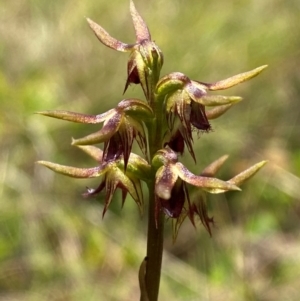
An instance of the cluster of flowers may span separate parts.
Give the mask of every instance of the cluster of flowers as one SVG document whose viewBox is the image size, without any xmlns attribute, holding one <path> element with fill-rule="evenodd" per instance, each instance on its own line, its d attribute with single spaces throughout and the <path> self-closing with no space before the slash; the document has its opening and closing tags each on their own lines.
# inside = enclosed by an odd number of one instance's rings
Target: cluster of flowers
<svg viewBox="0 0 300 301">
<path fill-rule="evenodd" d="M 147 26 L 131 1 L 130 9 L 136 34 L 136 44 L 126 44 L 111 37 L 102 27 L 91 20 L 87 20 L 91 28 L 101 43 L 115 50 L 130 53 L 127 71 L 128 75 L 125 87 L 125 92 L 130 84 L 141 84 L 146 100 L 132 99 L 124 99 L 114 108 L 102 114 L 96 115 L 90 115 L 75 113 L 67 111 L 43 111 L 37 113 L 56 118 L 79 123 L 104 124 L 100 130 L 85 137 L 73 140 L 72 144 L 80 148 L 97 161 L 97 166 L 93 168 L 79 168 L 61 165 L 45 161 L 37 162 L 55 171 L 71 177 L 84 178 L 101 177 L 100 185 L 95 189 L 87 189 L 83 196 L 95 196 L 104 190 L 106 194 L 103 216 L 111 202 L 113 194 L 117 188 L 122 189 L 122 204 L 129 193 L 142 211 L 143 207 L 143 195 L 140 181 L 146 182 L 149 187 L 154 187 L 156 202 L 156 214 L 163 211 L 166 216 L 174 220 L 174 235 L 175 237 L 182 222 L 187 216 L 195 225 L 194 216 L 198 216 L 206 228 L 210 233 L 210 225 L 214 220 L 207 215 L 203 193 L 196 201 L 191 201 L 188 192 L 188 183 L 210 193 L 221 193 L 231 190 L 240 190 L 239 186 L 253 175 L 264 165 L 265 161 L 260 162 L 227 181 L 215 178 L 216 173 L 228 157 L 223 156 L 204 169 L 200 175 L 193 174 L 182 164 L 178 160 L 178 155 L 184 153 L 185 146 L 192 157 L 196 161 L 193 149 L 193 131 L 209 131 L 211 127 L 209 120 L 217 118 L 242 99 L 236 96 L 232 97 L 208 94 L 209 91 L 226 89 L 252 78 L 260 73 L 266 66 L 260 67 L 250 71 L 210 84 L 194 80 L 179 72 L 174 72 L 160 78 L 160 73 L 163 63 L 163 54 L 156 44 L 152 40 Z M 143 154 L 143 157 L 131 152 L 132 146 L 135 139 Z M 93 145 L 103 143 L 103 150 Z M 205 107 L 211 107 L 208 111 Z"/>
</svg>

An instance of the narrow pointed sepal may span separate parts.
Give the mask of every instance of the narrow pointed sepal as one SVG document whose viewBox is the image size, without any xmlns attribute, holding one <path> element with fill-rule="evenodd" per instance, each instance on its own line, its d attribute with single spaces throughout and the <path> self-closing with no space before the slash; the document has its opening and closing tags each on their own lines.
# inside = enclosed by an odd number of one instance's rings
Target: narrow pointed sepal
<svg viewBox="0 0 300 301">
<path fill-rule="evenodd" d="M 105 142 L 106 141 L 112 136 L 112 133 L 106 133 L 104 134 L 100 131 L 97 132 L 78 139 L 76 139 L 72 138 L 72 145 L 78 146 L 79 145 L 91 145 Z"/>
<path fill-rule="evenodd" d="M 76 145 L 76 147 L 77 147 L 83 151 L 92 158 L 96 161 L 100 163 L 102 160 L 103 155 L 103 151 L 99 148 L 91 145 Z"/>
<path fill-rule="evenodd" d="M 235 185 L 238 186 L 242 185 L 243 183 L 255 175 L 267 162 L 268 161 L 262 161 L 252 166 L 234 177 L 228 181 L 227 182 Z"/>
<path fill-rule="evenodd" d="M 70 177 L 77 178 L 93 178 L 101 176 L 106 170 L 107 169 L 98 167 L 90 168 L 80 168 L 62 165 L 46 161 L 38 161 L 35 163 L 37 163 L 46 167 L 56 172 Z"/>
<path fill-rule="evenodd" d="M 129 51 L 133 49 L 134 45 L 126 44 L 110 36 L 107 31 L 104 30 L 100 25 L 88 18 L 87 17 L 87 21 L 90 27 L 93 31 L 94 33 L 101 43 L 110 48 L 118 51 L 125 52 Z"/>
<path fill-rule="evenodd" d="M 224 155 L 213 162 L 209 165 L 202 171 L 200 175 L 204 177 L 211 177 L 215 176 L 218 171 L 223 165 L 228 158 L 229 157 L 228 155 Z"/>
<path fill-rule="evenodd" d="M 82 138 L 77 139 L 73 139 L 72 144 L 73 145 L 91 145 L 95 144 L 102 143 L 110 139 L 118 130 L 122 121 L 122 115 L 120 114 L 115 114 L 114 116 L 105 123 L 101 130 L 86 136 Z"/>
<path fill-rule="evenodd" d="M 206 115 L 208 120 L 216 119 L 217 118 L 221 116 L 229 110 L 234 104 L 226 104 L 228 105 L 223 105 L 215 107 L 211 108 L 213 109 L 206 110 Z"/>
<path fill-rule="evenodd" d="M 214 194 L 223 193 L 227 191 L 234 190 L 240 191 L 241 189 L 235 185 L 235 184 L 228 181 L 226 182 L 216 178 L 207 177 L 199 176 L 195 175 L 188 170 L 184 165 L 179 162 L 176 163 L 176 164 L 178 176 L 185 182 L 197 187 L 200 187 L 204 190 L 210 193 Z"/>
<path fill-rule="evenodd" d="M 144 40 L 151 40 L 151 36 L 148 28 L 146 24 L 136 9 L 136 8 L 133 1 L 131 0 L 130 3 L 130 11 L 133 22 L 134 27 L 136 35 L 136 41 L 139 43 Z"/>
<path fill-rule="evenodd" d="M 205 106 L 218 106 L 230 104 L 235 104 L 241 101 L 242 99 L 241 97 L 237 96 L 228 96 L 230 97 L 219 95 L 205 95 L 197 99 L 195 99 L 196 102 L 201 104 Z"/>
<path fill-rule="evenodd" d="M 246 81 L 260 74 L 262 71 L 268 67 L 268 65 L 264 65 L 262 66 L 247 72 L 242 73 L 220 81 L 210 84 L 205 84 L 210 91 L 213 91 L 226 89 Z"/>
<path fill-rule="evenodd" d="M 103 122 L 103 117 L 107 117 L 105 116 L 112 112 L 108 111 L 107 113 L 99 115 L 92 115 L 77 113 L 68 111 L 58 110 L 54 110 L 50 111 L 40 111 L 35 113 L 38 114 L 50 117 L 59 119 L 78 123 L 95 124 Z"/>
</svg>

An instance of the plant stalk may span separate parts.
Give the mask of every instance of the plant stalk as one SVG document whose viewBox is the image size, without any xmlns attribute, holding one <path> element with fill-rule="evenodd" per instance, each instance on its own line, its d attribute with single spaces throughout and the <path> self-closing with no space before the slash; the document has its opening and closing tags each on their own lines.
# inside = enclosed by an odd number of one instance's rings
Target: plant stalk
<svg viewBox="0 0 300 301">
<path fill-rule="evenodd" d="M 161 210 L 156 208 L 155 195 L 155 170 L 152 171 L 152 179 L 148 184 L 149 193 L 148 220 L 147 247 L 147 261 L 145 279 L 145 284 L 148 298 L 144 301 L 158 301 L 162 261 L 163 251 L 164 229 L 164 214 Z M 156 81 L 152 79 L 150 98 L 148 101 L 151 104 L 155 117 L 148 129 L 149 139 L 150 163 L 156 153 L 162 146 L 162 129 L 161 131 L 163 117 L 161 108 L 157 103 L 154 92 L 156 84 Z"/>
<path fill-rule="evenodd" d="M 147 247 L 147 265 L 145 279 L 146 287 L 148 295 L 149 301 L 157 301 L 158 299 L 160 280 L 162 260 L 163 253 L 164 225 L 164 215 L 161 211 L 155 217 L 155 202 L 154 183 L 149 188 L 149 201 L 148 224 Z"/>
</svg>

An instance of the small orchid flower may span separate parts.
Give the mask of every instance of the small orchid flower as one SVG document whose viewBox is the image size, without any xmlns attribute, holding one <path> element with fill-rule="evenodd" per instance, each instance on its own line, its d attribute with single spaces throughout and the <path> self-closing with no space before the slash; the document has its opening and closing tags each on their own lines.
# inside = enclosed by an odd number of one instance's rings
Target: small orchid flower
<svg viewBox="0 0 300 301">
<path fill-rule="evenodd" d="M 151 36 L 148 27 L 136 9 L 133 1 L 130 1 L 130 10 L 136 36 L 136 43 L 132 44 L 127 44 L 117 40 L 109 35 L 102 27 L 90 19 L 87 20 L 91 28 L 101 43 L 108 47 L 121 52 L 130 52 L 130 56 L 127 68 L 127 80 L 125 85 L 124 94 L 130 84 L 141 84 L 142 88 L 147 99 L 150 98 L 151 91 L 158 80 L 160 71 L 163 64 L 163 56 L 161 51 L 155 43 L 151 40 Z"/>
<path fill-rule="evenodd" d="M 81 149 L 97 161 L 101 165 L 91 168 L 80 168 L 62 165 L 45 161 L 36 162 L 58 173 L 75 178 L 90 178 L 101 177 L 102 179 L 100 185 L 95 189 L 87 188 L 87 191 L 82 195 L 85 197 L 89 197 L 97 195 L 104 189 L 106 193 L 105 202 L 103 213 L 103 217 L 106 212 L 108 207 L 117 188 L 121 189 L 122 193 L 122 207 L 124 203 L 127 195 L 129 193 L 139 207 L 141 214 L 143 211 L 143 195 L 141 185 L 141 179 L 146 179 L 150 171 L 150 167 L 146 161 L 139 156 L 132 153 L 131 154 L 128 161 L 127 171 L 125 173 L 124 166 L 125 162 L 120 158 L 114 161 L 105 162 L 101 164 L 103 156 L 102 150 L 94 146 L 78 146 Z"/>
<path fill-rule="evenodd" d="M 195 225 L 194 216 L 198 215 L 206 229 L 207 229 L 211 235 L 210 224 L 213 220 L 207 216 L 205 203 L 203 200 L 204 194 L 195 202 L 191 202 L 188 191 L 187 184 L 199 187 L 203 191 L 215 194 L 222 193 L 232 190 L 240 190 L 239 186 L 244 182 L 255 174 L 261 167 L 265 165 L 266 161 L 263 161 L 251 167 L 228 181 L 223 181 L 213 177 L 229 156 L 223 156 L 204 169 L 202 173 L 198 176 L 190 172 L 183 164 L 179 162 L 176 153 L 168 147 L 159 151 L 154 159 L 154 163 L 158 166 L 161 164 L 156 173 L 155 189 L 157 206 L 157 210 L 163 210 L 168 217 L 176 220 L 173 235 L 176 237 L 179 227 L 187 215 L 189 217 L 193 225 Z"/>
<path fill-rule="evenodd" d="M 156 87 L 156 94 L 165 102 L 165 106 L 169 131 L 165 145 L 173 146 L 176 152 L 182 153 L 184 148 L 182 141 L 184 141 L 192 157 L 196 161 L 195 155 L 192 146 L 193 142 L 192 131 L 194 127 L 198 131 L 208 131 L 212 128 L 208 120 L 219 117 L 224 113 L 234 104 L 238 103 L 243 98 L 236 96 L 208 95 L 208 91 L 212 91 L 224 89 L 231 87 L 249 79 L 259 74 L 267 66 L 262 66 L 251 71 L 243 73 L 221 81 L 211 84 L 204 83 L 197 81 L 191 80 L 185 75 L 179 72 L 174 72 L 167 75 L 160 79 Z M 216 107 L 206 114 L 205 106 Z M 175 122 L 178 118 L 179 122 Z"/>
<path fill-rule="evenodd" d="M 46 111 L 38 112 L 39 114 L 69 121 L 81 123 L 89 123 L 94 124 L 103 123 L 103 126 L 101 130 L 79 139 L 73 139 L 72 145 L 89 145 L 101 143 L 104 143 L 103 160 L 105 162 L 116 160 L 122 155 L 124 157 L 125 169 L 129 158 L 132 146 L 134 140 L 136 140 L 143 153 L 147 156 L 146 134 L 142 123 L 152 118 L 152 109 L 144 102 L 137 99 L 125 99 L 120 102 L 117 107 L 99 115 L 90 115 L 70 112 L 68 111 Z"/>
</svg>

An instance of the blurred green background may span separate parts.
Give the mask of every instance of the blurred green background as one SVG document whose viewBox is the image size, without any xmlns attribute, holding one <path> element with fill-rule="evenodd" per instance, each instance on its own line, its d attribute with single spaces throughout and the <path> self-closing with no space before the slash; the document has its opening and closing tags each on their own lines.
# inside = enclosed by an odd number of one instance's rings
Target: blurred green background
<svg viewBox="0 0 300 301">
<path fill-rule="evenodd" d="M 110 209 L 102 221 L 103 201 L 81 199 L 86 186 L 95 187 L 98 182 L 65 178 L 33 163 L 40 159 L 82 167 L 93 166 L 93 162 L 77 149 L 70 147 L 71 137 L 80 137 L 96 130 L 96 126 L 73 124 L 33 114 L 40 110 L 61 109 L 96 114 L 111 108 L 121 100 L 126 78 L 127 55 L 113 51 L 100 44 L 86 24 L 85 17 L 89 17 L 107 29 L 111 35 L 125 42 L 134 42 L 134 33 L 129 13 L 129 1 L 29 0 L 0 1 L 0 214 L 0 300 L 92 301 L 97 300 L 126 301 L 139 300 L 137 269 L 145 254 L 146 216 L 141 219 L 133 201 L 129 197 L 121 211 L 120 193 L 116 194 Z M 160 300 L 188 301 L 205 300 L 233 301 L 238 300 L 300 300 L 300 138 L 300 70 L 300 0 L 263 0 L 151 0 L 135 0 L 136 6 L 148 24 L 153 38 L 163 51 L 165 59 L 162 75 L 172 71 L 180 71 L 197 80 L 211 82 L 266 64 L 270 67 L 257 78 L 224 92 L 228 95 L 241 95 L 245 100 L 212 124 L 214 131 L 195 139 L 195 151 L 199 162 L 196 167 L 187 154 L 182 160 L 194 172 L 198 172 L 210 162 L 224 154 L 231 154 L 219 177 L 227 179 L 252 164 L 264 159 L 270 160 L 268 166 L 243 187 L 243 192 L 209 197 L 209 210 L 216 222 L 212 239 L 199 223 L 196 232 L 187 220 L 181 229 L 176 243 L 172 245 L 171 222 L 166 227 L 166 250 L 164 258 Z M 131 86 L 124 97 L 143 97 L 139 86 Z"/>
</svg>

